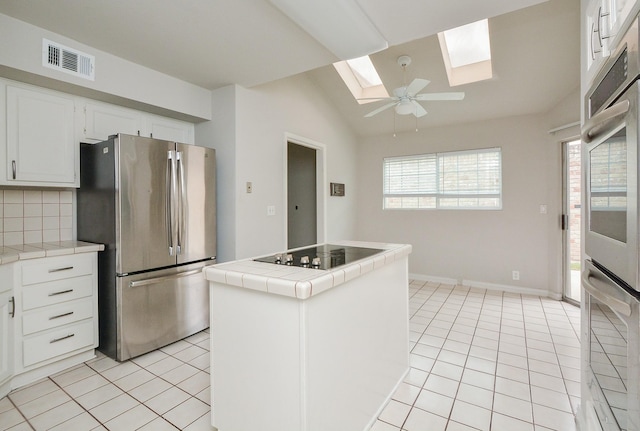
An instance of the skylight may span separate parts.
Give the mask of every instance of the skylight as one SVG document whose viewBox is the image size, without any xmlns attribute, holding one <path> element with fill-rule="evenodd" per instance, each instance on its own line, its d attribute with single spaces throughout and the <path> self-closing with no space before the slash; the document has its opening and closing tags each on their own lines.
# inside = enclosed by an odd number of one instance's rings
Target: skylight
<svg viewBox="0 0 640 431">
<path fill-rule="evenodd" d="M 488 19 L 479 21 L 439 33 L 438 36 L 449 80 L 451 86 L 464 84 L 492 78 L 491 52 L 490 43 Z"/>
<path fill-rule="evenodd" d="M 378 98 L 384 98 L 389 96 L 369 56 L 364 56 L 358 58 L 334 63 L 335 68 L 359 104 L 374 102 Z M 358 100 L 363 98 L 372 99 L 374 100 Z"/>
<path fill-rule="evenodd" d="M 376 70 L 371 61 L 369 56 L 364 56 L 354 59 L 348 60 L 346 61 L 362 88 L 367 88 L 383 84 Z"/>
</svg>

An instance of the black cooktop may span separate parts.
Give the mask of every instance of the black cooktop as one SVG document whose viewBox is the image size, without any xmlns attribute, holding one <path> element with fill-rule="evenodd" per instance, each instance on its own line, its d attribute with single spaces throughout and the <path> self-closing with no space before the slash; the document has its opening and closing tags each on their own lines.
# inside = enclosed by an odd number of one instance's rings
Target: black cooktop
<svg viewBox="0 0 640 431">
<path fill-rule="evenodd" d="M 325 244 L 292 251 L 287 251 L 282 253 L 254 259 L 256 261 L 283 265 L 303 267 L 326 270 L 354 262 L 361 259 L 374 255 L 382 251 L 382 249 Z"/>
</svg>

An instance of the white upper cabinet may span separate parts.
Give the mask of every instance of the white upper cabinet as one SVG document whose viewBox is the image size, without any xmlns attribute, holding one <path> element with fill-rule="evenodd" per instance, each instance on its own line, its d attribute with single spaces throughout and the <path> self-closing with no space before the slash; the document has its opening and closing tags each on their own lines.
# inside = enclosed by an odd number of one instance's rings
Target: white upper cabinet
<svg viewBox="0 0 640 431">
<path fill-rule="evenodd" d="M 5 170 L 1 183 L 7 185 L 18 185 L 76 187 L 79 185 L 78 167 L 79 161 L 76 140 L 74 134 L 74 99 L 61 93 L 51 92 L 34 87 L 26 87 L 7 85 L 6 90 L 6 126 L 7 132 Z"/>
<path fill-rule="evenodd" d="M 149 115 L 147 121 L 147 128 L 148 134 L 143 135 L 154 138 L 190 144 L 194 144 L 194 125 L 191 123 L 160 116 Z"/>
<path fill-rule="evenodd" d="M 631 22 L 637 15 L 640 10 L 640 2 L 633 0 L 603 0 L 610 2 L 609 10 L 610 8 L 610 32 L 611 46 L 613 49 L 624 35 L 626 29 L 630 26 Z"/>
<path fill-rule="evenodd" d="M 609 9 L 610 5 L 609 0 L 591 0 L 585 14 L 585 24 L 584 29 L 586 33 L 585 36 L 587 50 L 586 55 L 587 76 L 589 81 L 596 75 L 606 60 L 610 53 L 610 40 L 611 32 L 610 21 L 611 17 Z"/>
<path fill-rule="evenodd" d="M 145 124 L 142 113 L 137 111 L 113 105 L 87 101 L 84 107 L 85 120 L 84 133 L 85 140 L 102 141 L 107 140 L 109 136 L 119 133 L 123 133 L 133 135 L 141 134 Z"/>
<path fill-rule="evenodd" d="M 9 80 L 0 79 L 0 186 L 19 186 L 76 188 L 80 186 L 79 142 L 98 142 L 107 140 L 110 135 L 121 133 L 136 135 L 190 144 L 194 143 L 195 124 L 141 111 L 42 88 Z"/>
<path fill-rule="evenodd" d="M 118 133 L 122 133 L 190 144 L 194 144 L 194 125 L 187 122 L 146 113 L 114 105 L 91 101 L 87 101 L 84 106 L 85 122 L 83 134 L 85 140 L 89 142 L 97 142 L 106 140 L 110 136 Z"/>
</svg>

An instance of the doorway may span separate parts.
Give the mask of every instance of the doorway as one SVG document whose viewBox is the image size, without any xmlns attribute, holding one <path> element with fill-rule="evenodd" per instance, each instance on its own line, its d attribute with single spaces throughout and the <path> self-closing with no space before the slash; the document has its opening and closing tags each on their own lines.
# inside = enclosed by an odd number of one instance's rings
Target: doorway
<svg viewBox="0 0 640 431">
<path fill-rule="evenodd" d="M 287 141 L 287 248 L 290 249 L 318 243 L 317 230 L 317 215 L 318 211 L 317 198 L 317 149 Z"/>
<path fill-rule="evenodd" d="M 581 218 L 582 198 L 582 162 L 581 158 L 582 142 L 578 140 L 563 142 L 563 213 L 562 218 L 563 240 L 563 250 L 564 286 L 563 293 L 564 299 L 577 304 L 581 301 L 581 284 L 580 280 L 581 270 L 581 232 L 582 222 Z"/>
</svg>

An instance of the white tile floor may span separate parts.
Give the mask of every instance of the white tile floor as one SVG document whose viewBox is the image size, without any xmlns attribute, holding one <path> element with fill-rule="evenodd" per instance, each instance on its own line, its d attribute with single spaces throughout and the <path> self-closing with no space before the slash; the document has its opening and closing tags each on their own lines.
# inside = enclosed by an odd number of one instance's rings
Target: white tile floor
<svg viewBox="0 0 640 431">
<path fill-rule="evenodd" d="M 464 287 L 412 281 L 410 287 L 411 370 L 373 427 L 372 431 L 542 431 L 547 430 L 570 431 L 575 429 L 573 415 L 579 402 L 579 309 L 568 304 L 543 298 L 524 296 Z M 117 430 L 210 430 L 209 353 L 208 330 L 128 362 L 118 363 L 100 354 L 98 358 L 13 392 L 0 400 L 0 430 Z"/>
</svg>

